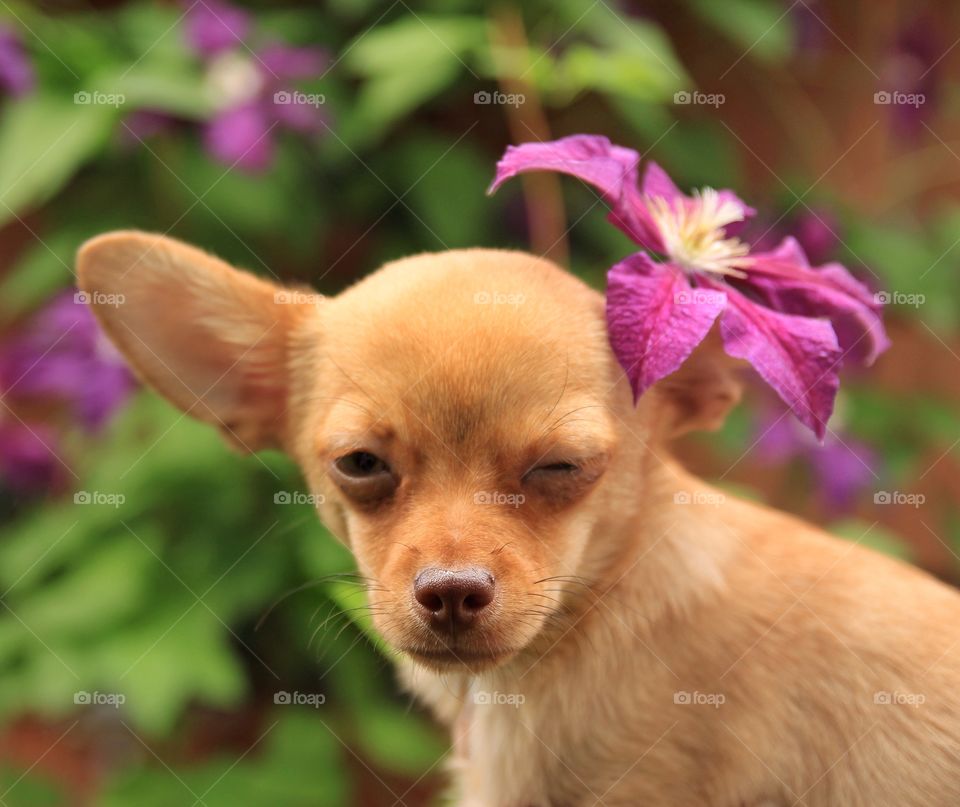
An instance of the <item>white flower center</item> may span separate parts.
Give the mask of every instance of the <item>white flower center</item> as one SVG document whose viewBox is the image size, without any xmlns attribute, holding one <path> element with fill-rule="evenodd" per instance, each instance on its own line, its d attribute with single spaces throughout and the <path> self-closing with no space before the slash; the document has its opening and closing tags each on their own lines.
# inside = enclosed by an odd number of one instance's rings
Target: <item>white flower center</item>
<svg viewBox="0 0 960 807">
<path fill-rule="evenodd" d="M 695 192 L 692 200 L 677 198 L 671 203 L 662 197 L 647 197 L 648 208 L 659 230 L 667 256 L 684 270 L 691 272 L 707 272 L 724 275 L 745 276 L 740 268 L 748 263 L 743 259 L 748 255 L 749 247 L 737 238 L 727 238 L 723 228 L 727 225 L 744 219 L 741 208 L 735 201 L 722 198 L 714 189 L 707 188 Z"/>
<path fill-rule="evenodd" d="M 213 106 L 218 110 L 235 106 L 252 100 L 258 96 L 264 85 L 264 79 L 253 59 L 243 54 L 231 51 L 217 56 L 211 61 L 204 79 L 205 90 Z"/>
</svg>

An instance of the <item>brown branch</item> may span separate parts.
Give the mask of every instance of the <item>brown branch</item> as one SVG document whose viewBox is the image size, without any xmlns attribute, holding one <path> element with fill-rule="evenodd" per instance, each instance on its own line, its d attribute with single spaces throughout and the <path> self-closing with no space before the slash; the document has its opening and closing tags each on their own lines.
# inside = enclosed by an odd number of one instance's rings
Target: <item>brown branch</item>
<svg viewBox="0 0 960 807">
<path fill-rule="evenodd" d="M 517 144 L 530 141 L 543 141 L 551 139 L 550 128 L 535 87 L 523 78 L 517 67 L 525 62 L 525 58 L 518 59 L 517 54 L 527 54 L 528 44 L 522 18 L 516 9 L 504 7 L 493 13 L 491 20 L 491 51 L 502 91 L 506 94 L 523 98 L 521 103 L 503 105 L 512 140 Z M 569 260 L 566 219 L 559 177 L 554 174 L 545 172 L 521 176 L 522 185 L 532 251 L 565 266 Z"/>
</svg>

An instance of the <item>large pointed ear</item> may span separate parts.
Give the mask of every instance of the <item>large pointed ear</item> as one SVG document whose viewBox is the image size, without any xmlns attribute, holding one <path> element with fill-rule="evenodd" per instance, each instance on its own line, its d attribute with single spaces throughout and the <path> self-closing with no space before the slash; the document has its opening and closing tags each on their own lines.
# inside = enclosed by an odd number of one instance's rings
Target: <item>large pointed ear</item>
<svg viewBox="0 0 960 807">
<path fill-rule="evenodd" d="M 663 433 L 669 439 L 694 430 L 716 430 L 722 426 L 729 411 L 739 402 L 742 392 L 741 376 L 746 363 L 728 356 L 724 351 L 715 328 L 677 371 L 658 382 L 655 388 L 663 404 Z"/>
<path fill-rule="evenodd" d="M 202 421 L 218 426 L 230 442 L 247 451 L 284 444 L 288 390 L 288 345 L 292 331 L 314 308 L 305 296 L 237 270 L 198 249 L 163 236 L 123 230 L 95 238 L 82 245 L 77 258 L 78 281 L 99 322 L 140 378 L 180 409 Z"/>
</svg>

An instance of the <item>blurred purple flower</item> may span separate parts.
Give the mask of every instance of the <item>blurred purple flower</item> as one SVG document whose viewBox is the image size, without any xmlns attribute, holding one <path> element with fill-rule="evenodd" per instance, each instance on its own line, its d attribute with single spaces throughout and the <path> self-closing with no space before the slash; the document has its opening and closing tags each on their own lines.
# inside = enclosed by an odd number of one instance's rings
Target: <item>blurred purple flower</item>
<svg viewBox="0 0 960 807">
<path fill-rule="evenodd" d="M 881 75 L 885 85 L 877 96 L 887 96 L 885 103 L 889 103 L 893 130 L 905 138 L 915 138 L 923 132 L 925 122 L 933 116 L 937 108 L 942 84 L 940 63 L 945 53 L 937 21 L 929 16 L 919 16 L 910 24 L 901 29 L 881 71 Z"/>
<path fill-rule="evenodd" d="M 0 348 L 0 389 L 4 403 L 0 416 L 0 473 L 10 487 L 22 491 L 48 489 L 60 478 L 60 463 L 56 454 L 57 434 L 47 422 L 26 422 L 12 410 L 39 406 L 44 409 L 63 407 L 81 428 L 90 432 L 98 431 L 127 399 L 134 388 L 135 381 L 120 356 L 101 332 L 87 305 L 70 291 L 56 296 L 28 322 L 24 330 Z"/>
<path fill-rule="evenodd" d="M 530 171 L 554 171 L 570 174 L 598 188 L 610 208 L 609 220 L 646 250 L 623 259 L 608 273 L 607 316 L 611 345 L 630 381 L 635 398 L 660 379 L 676 371 L 717 322 L 727 354 L 748 360 L 804 424 L 822 439 L 838 387 L 838 372 L 842 359 L 869 365 L 888 345 L 880 316 L 880 305 L 869 290 L 837 262 L 814 268 L 796 239 L 789 237 L 769 251 L 755 249 L 736 237 L 746 219 L 756 213 L 729 190 L 704 189 L 685 196 L 659 166 L 649 161 L 641 180 L 638 153 L 599 136 L 577 135 L 550 142 L 535 142 L 509 147 L 499 162 L 491 192 L 509 178 Z"/>
<path fill-rule="evenodd" d="M 327 117 L 322 108 L 324 99 L 321 95 L 304 93 L 292 88 L 292 82 L 320 75 L 328 61 L 326 53 L 319 49 L 272 44 L 252 57 L 241 54 L 226 54 L 211 64 L 208 75 L 215 96 L 221 99 L 221 108 L 207 124 L 204 134 L 205 146 L 210 154 L 223 163 L 251 172 L 263 171 L 271 165 L 276 148 L 275 130 L 285 130 L 307 135 L 319 133 L 326 128 Z"/>
<path fill-rule="evenodd" d="M 811 264 L 818 265 L 825 263 L 832 258 L 841 242 L 840 235 L 840 224 L 836 216 L 828 209 L 820 207 L 805 209 L 793 216 L 783 217 L 775 223 L 767 227 L 764 232 L 753 244 L 755 250 L 772 250 L 789 234 L 793 235 Z"/>
<path fill-rule="evenodd" d="M 219 0 L 199 0 L 186 14 L 186 34 L 188 42 L 206 62 L 206 80 L 217 109 L 204 128 L 204 145 L 209 154 L 222 163 L 252 173 L 264 171 L 271 165 L 276 151 L 275 130 L 286 130 L 305 135 L 316 134 L 325 128 L 326 116 L 321 107 L 323 96 L 300 93 L 292 87 L 293 82 L 317 78 L 330 60 L 324 50 L 308 47 L 297 47 L 275 42 L 260 47 L 250 41 L 256 33 L 248 12 Z"/>
<path fill-rule="evenodd" d="M 23 334 L 8 346 L 6 379 L 11 386 L 5 390 L 19 397 L 52 399 L 68 404 L 80 424 L 89 431 L 97 431 L 126 400 L 134 388 L 135 382 L 120 355 L 102 333 L 87 305 L 71 292 L 64 292 L 56 297 L 34 317 Z"/>
<path fill-rule="evenodd" d="M 329 55 L 323 50 L 318 48 L 289 46 L 276 43 L 267 46 L 260 51 L 257 58 L 262 68 L 276 79 L 299 80 L 314 78 L 320 74 L 329 63 Z"/>
<path fill-rule="evenodd" d="M 822 444 L 818 444 L 808 432 L 798 426 L 797 422 L 775 407 L 765 407 L 760 415 L 756 429 L 757 438 L 756 447 L 757 455 L 768 463 L 781 464 L 799 460 L 808 466 L 815 483 L 815 496 L 820 508 L 832 515 L 839 515 L 850 511 L 863 491 L 873 488 L 878 477 L 879 457 L 869 445 L 846 434 L 835 431 L 828 433 Z"/>
<path fill-rule="evenodd" d="M 270 135 L 272 123 L 264 105 L 259 102 L 251 102 L 226 108 L 209 121 L 204 131 L 204 143 L 208 152 L 221 162 L 253 173 L 265 170 L 272 162 L 275 149 L 273 140 Z"/>
<path fill-rule="evenodd" d="M 57 438 L 54 432 L 48 425 L 41 423 L 27 424 L 19 421 L 5 410 L 0 415 L 0 477 L 9 488 L 19 493 L 28 494 L 56 489 L 63 480 L 62 466 L 56 455 Z"/>
<path fill-rule="evenodd" d="M 189 4 L 185 19 L 185 34 L 188 43 L 200 56 L 209 57 L 242 44 L 249 34 L 251 27 L 250 15 L 242 9 L 219 0 L 186 0 L 185 4 Z"/>
<path fill-rule="evenodd" d="M 35 75 L 33 67 L 24 49 L 18 34 L 10 27 L 0 25 L 0 85 L 9 95 L 18 96 L 31 92 L 35 85 Z"/>
<path fill-rule="evenodd" d="M 823 49 L 828 36 L 828 29 L 822 19 L 824 11 L 817 0 L 806 0 L 799 2 L 784 0 L 783 5 L 787 6 L 786 13 L 792 27 L 795 49 L 805 56 L 818 56 Z"/>
<path fill-rule="evenodd" d="M 805 210 L 794 219 L 790 229 L 811 263 L 817 265 L 825 263 L 830 259 L 840 243 L 839 233 L 839 223 L 834 215 L 824 210 Z"/>
</svg>

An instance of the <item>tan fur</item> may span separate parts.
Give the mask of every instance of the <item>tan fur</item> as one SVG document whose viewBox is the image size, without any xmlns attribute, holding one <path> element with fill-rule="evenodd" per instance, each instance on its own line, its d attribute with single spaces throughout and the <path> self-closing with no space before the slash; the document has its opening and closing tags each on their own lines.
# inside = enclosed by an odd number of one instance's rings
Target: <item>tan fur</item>
<svg viewBox="0 0 960 807">
<path fill-rule="evenodd" d="M 119 232 L 87 243 L 79 256 L 80 283 L 87 292 L 125 294 L 123 306 L 94 306 L 102 323 L 145 380 L 182 407 L 219 426 L 240 446 L 280 445 L 300 462 L 312 492 L 325 494 L 321 517 L 352 550 L 369 581 L 376 626 L 396 649 L 403 681 L 454 733 L 453 767 L 461 806 L 510 807 L 589 805 L 662 807 L 796 805 L 812 807 L 960 805 L 960 595 L 924 574 L 764 507 L 729 498 L 686 473 L 669 456 L 667 438 L 684 429 L 717 424 L 739 395 L 728 364 L 710 344 L 635 405 L 607 344 L 601 297 L 550 263 L 521 253 L 473 250 L 418 256 L 391 264 L 332 300 L 276 305 L 273 288 L 182 244 L 147 234 Z M 446 660 L 412 662 L 407 654 L 443 649 L 415 615 L 411 580 L 424 566 L 458 568 L 480 564 L 492 571 L 500 593 L 479 627 L 460 638 Z M 386 459 L 402 481 L 391 501 L 372 509 L 354 505 L 327 474 L 337 455 L 361 447 Z M 598 479 L 566 497 L 528 488 L 522 473 L 544 456 L 592 458 Z M 477 492 L 526 497 L 517 506 L 477 503 Z"/>
</svg>

